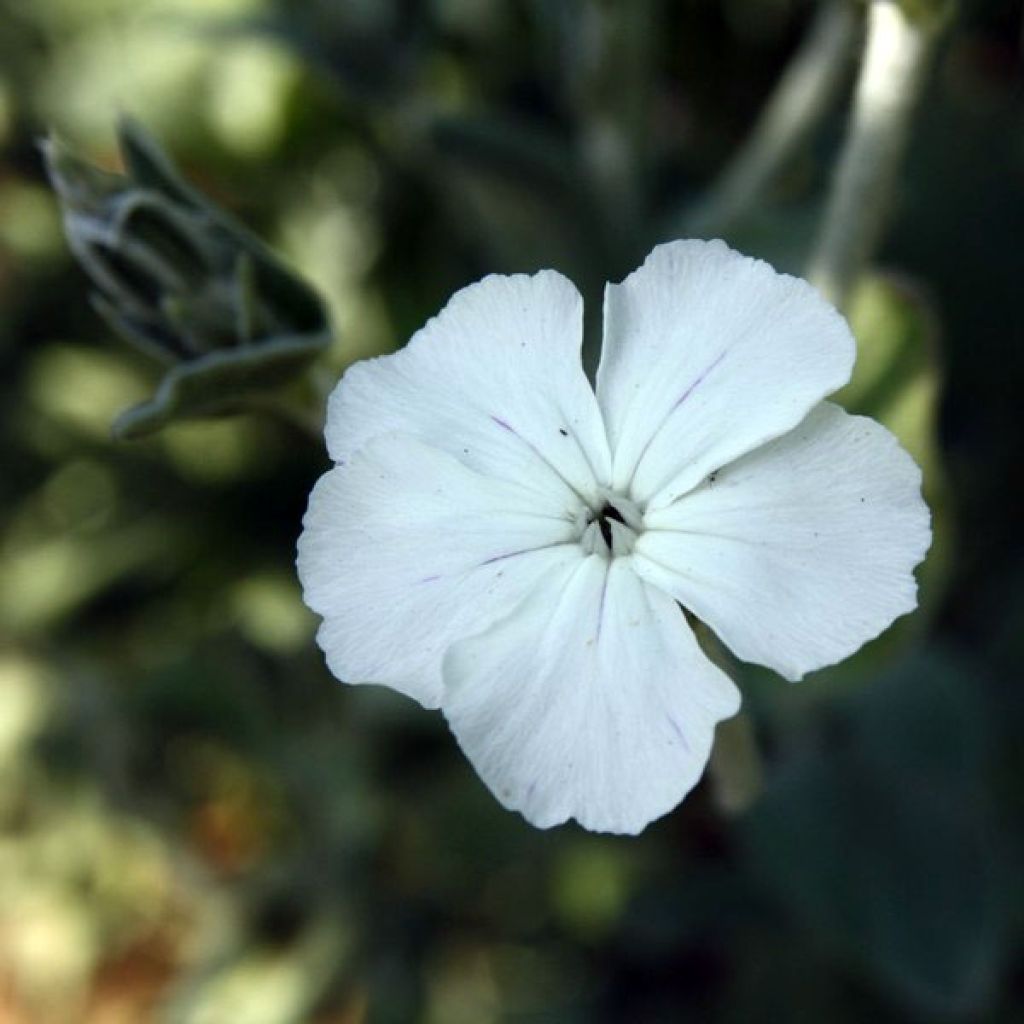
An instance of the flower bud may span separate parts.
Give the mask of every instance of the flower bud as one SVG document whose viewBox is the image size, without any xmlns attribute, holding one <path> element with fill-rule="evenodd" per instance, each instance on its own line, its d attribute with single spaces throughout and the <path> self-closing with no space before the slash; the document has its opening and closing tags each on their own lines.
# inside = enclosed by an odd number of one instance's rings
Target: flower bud
<svg viewBox="0 0 1024 1024">
<path fill-rule="evenodd" d="M 158 429 L 175 419 L 222 414 L 244 407 L 246 397 L 279 386 L 298 374 L 331 343 L 325 308 L 315 292 L 287 268 L 258 239 L 184 181 L 158 146 L 134 122 L 124 121 L 118 131 L 125 173 L 110 174 L 83 162 L 53 138 L 41 144 L 50 179 L 60 199 L 69 246 L 93 284 L 92 303 L 114 331 L 169 367 L 152 400 L 122 414 L 112 427 L 117 437 L 136 437 Z"/>
</svg>

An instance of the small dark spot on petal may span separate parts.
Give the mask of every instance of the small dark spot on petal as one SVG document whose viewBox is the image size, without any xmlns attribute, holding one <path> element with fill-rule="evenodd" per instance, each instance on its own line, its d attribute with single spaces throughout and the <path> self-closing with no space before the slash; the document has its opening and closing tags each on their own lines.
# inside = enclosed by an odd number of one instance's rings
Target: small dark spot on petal
<svg viewBox="0 0 1024 1024">
<path fill-rule="evenodd" d="M 559 433 L 563 436 L 567 437 L 568 435 L 568 431 L 563 428 L 559 428 Z"/>
</svg>

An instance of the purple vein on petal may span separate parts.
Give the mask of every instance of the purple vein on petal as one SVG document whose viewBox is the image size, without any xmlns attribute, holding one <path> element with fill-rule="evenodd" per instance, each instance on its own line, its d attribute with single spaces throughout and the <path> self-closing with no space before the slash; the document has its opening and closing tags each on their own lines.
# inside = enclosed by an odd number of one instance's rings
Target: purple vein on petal
<svg viewBox="0 0 1024 1024">
<path fill-rule="evenodd" d="M 605 568 L 605 574 L 599 604 L 597 626 L 594 638 L 595 642 L 599 640 L 602 632 L 604 615 L 608 586 L 610 575 L 610 562 Z"/>
<path fill-rule="evenodd" d="M 668 719 L 671 726 L 678 738 L 684 750 L 689 750 L 689 744 L 684 733 L 674 717 L 669 714 Z"/>
<path fill-rule="evenodd" d="M 587 499 L 537 447 L 533 442 L 526 438 L 507 422 L 499 417 L 492 414 L 489 417 L 494 423 L 514 436 L 527 446 L 556 476 L 563 483 L 585 503 Z"/>
<path fill-rule="evenodd" d="M 682 406 L 685 402 L 722 361 L 729 351 L 728 346 L 690 383 L 664 416 L 660 424 L 651 434 L 636 460 L 630 483 L 634 479 L 641 464 L 651 446 L 675 411 Z"/>
<path fill-rule="evenodd" d="M 689 396 L 720 363 L 729 349 L 724 349 L 710 365 L 696 378 L 675 403 L 670 410 L 669 415 L 682 405 Z"/>
<path fill-rule="evenodd" d="M 544 544 L 536 547 L 525 548 L 503 553 L 489 558 L 477 564 L 477 568 L 486 566 L 522 555 L 560 547 L 570 547 L 575 546 L 575 541 L 559 541 L 548 544 Z"/>
<path fill-rule="evenodd" d="M 485 566 L 526 553 L 535 549 L 526 548 L 528 549 L 521 549 L 491 557 L 478 564 L 480 568 Z"/>
</svg>

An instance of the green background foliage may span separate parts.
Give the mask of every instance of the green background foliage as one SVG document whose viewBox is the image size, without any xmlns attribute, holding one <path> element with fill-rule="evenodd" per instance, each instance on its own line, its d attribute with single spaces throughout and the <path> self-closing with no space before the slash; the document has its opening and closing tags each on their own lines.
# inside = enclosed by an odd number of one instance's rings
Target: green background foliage
<svg viewBox="0 0 1024 1024">
<path fill-rule="evenodd" d="M 115 339 L 89 306 L 87 282 L 68 254 L 36 142 L 50 128 L 94 162 L 116 170 L 115 120 L 127 111 L 156 134 L 195 185 L 260 235 L 324 294 L 336 332 L 322 372 L 331 380 L 351 361 L 398 348 L 456 289 L 488 272 L 557 268 L 576 280 L 588 302 L 588 357 L 593 361 L 602 283 L 631 271 L 653 243 L 676 236 L 745 136 L 815 13 L 810 0 L 421 0 L 0 0 L 0 1017 L 5 1021 L 204 1024 L 771 1021 L 1020 1021 L 1024 832 L 1024 557 L 1020 476 L 1024 364 L 1024 146 L 1020 5 L 1002 0 L 965 1 L 945 33 L 917 120 L 884 244 L 849 306 L 861 353 L 855 378 L 839 399 L 888 423 L 922 464 L 937 537 L 921 575 L 921 609 L 845 664 L 793 687 L 756 669 L 739 670 L 748 718 L 725 736 L 710 775 L 678 810 L 634 840 L 532 829 L 491 799 L 435 716 L 384 690 L 341 687 L 324 668 L 293 572 L 294 546 L 310 486 L 327 465 L 323 449 L 287 423 L 252 415 L 177 424 L 136 443 L 110 439 L 116 414 L 153 394 L 159 369 Z M 734 245 L 798 272 L 810 251 L 844 125 L 848 89 L 760 198 L 725 234 Z"/>
</svg>

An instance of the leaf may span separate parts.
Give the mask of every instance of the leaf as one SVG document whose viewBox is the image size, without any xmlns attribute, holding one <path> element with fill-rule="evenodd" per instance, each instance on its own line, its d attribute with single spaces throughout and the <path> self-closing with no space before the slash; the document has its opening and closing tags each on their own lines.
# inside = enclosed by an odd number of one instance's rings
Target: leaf
<svg viewBox="0 0 1024 1024">
<path fill-rule="evenodd" d="M 838 707 L 825 748 L 791 764 L 778 775 L 744 825 L 745 854 L 750 871 L 828 951 L 858 966 L 914 1011 L 951 1018 L 978 1012 L 992 999 L 1001 957 L 1002 909 L 985 786 L 985 742 L 977 675 L 939 652 L 914 658 L 880 678 Z"/>
<path fill-rule="evenodd" d="M 558 136 L 512 119 L 489 119 L 481 117 L 446 117 L 437 119 L 431 127 L 431 140 L 446 164 L 456 188 L 460 219 L 465 219 L 466 205 L 473 215 L 467 222 L 480 232 L 493 257 L 506 269 L 554 265 L 568 274 L 585 293 L 595 283 L 599 295 L 613 257 L 606 216 L 574 148 Z"/>
</svg>

